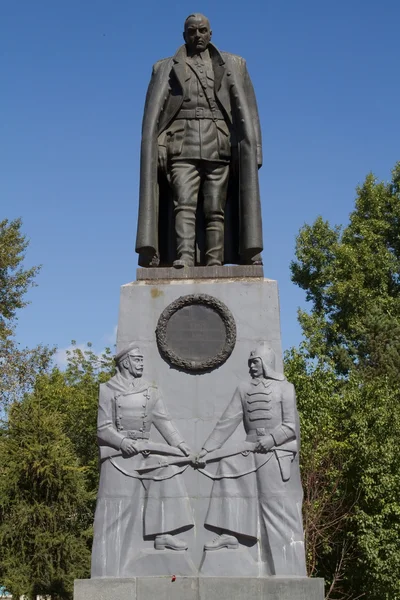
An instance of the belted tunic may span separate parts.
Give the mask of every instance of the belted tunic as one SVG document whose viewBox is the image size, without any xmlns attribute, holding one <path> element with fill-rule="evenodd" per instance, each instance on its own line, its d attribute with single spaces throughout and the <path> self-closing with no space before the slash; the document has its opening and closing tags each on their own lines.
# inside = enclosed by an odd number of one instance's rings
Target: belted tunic
<svg viewBox="0 0 400 600">
<path fill-rule="evenodd" d="M 296 437 L 296 415 L 295 394 L 293 385 L 286 381 L 281 382 L 270 379 L 254 379 L 249 382 L 243 383 L 239 385 L 230 403 L 207 440 L 203 447 L 209 451 L 219 448 L 232 434 L 242 420 L 246 432 L 248 441 L 253 441 L 266 435 L 271 435 L 274 441 L 274 445 L 282 450 L 296 452 L 298 448 Z"/>
<path fill-rule="evenodd" d="M 156 387 L 139 378 L 134 378 L 127 380 L 118 374 L 105 383 L 100 385 L 98 416 L 98 427 L 97 431 L 101 460 L 115 454 L 115 450 L 119 450 L 123 439 L 127 437 L 133 439 L 144 440 L 149 439 L 151 426 L 154 425 L 170 446 L 178 446 L 184 440 L 171 421 L 170 417 Z"/>
<path fill-rule="evenodd" d="M 304 540 L 301 509 L 303 495 L 297 454 L 299 445 L 299 432 L 295 393 L 293 385 L 286 380 L 254 379 L 238 386 L 230 403 L 203 446 L 208 452 L 220 448 L 242 422 L 247 435 L 246 440 L 255 442 L 267 436 L 271 438 L 271 451 L 266 454 L 258 453 L 242 454 L 221 460 L 212 489 L 209 507 L 205 523 L 210 528 L 230 532 L 235 535 L 258 539 L 260 543 L 260 555 L 267 575 L 306 575 L 304 552 Z"/>
<path fill-rule="evenodd" d="M 187 57 L 185 63 L 185 78 L 182 108 L 175 117 L 175 119 L 161 135 L 158 144 L 166 146 L 170 159 L 189 160 L 203 160 L 216 162 L 229 163 L 231 154 L 230 128 L 220 109 L 214 92 L 215 80 L 213 66 L 207 50 L 193 57 Z"/>
</svg>

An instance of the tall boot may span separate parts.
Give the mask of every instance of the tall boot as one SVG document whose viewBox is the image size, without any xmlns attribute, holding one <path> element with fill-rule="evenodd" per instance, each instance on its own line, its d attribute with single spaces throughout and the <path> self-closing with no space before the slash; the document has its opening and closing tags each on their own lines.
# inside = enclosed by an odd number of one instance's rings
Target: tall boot
<svg viewBox="0 0 400 600">
<path fill-rule="evenodd" d="M 223 220 L 217 220 L 209 221 L 206 226 L 206 250 L 205 248 L 206 262 L 206 266 L 218 266 L 222 265 L 224 256 L 224 221 Z"/>
<path fill-rule="evenodd" d="M 187 208 L 177 208 L 175 211 L 175 226 L 177 249 L 177 260 L 173 261 L 173 266 L 177 268 L 188 266 L 194 266 L 195 246 L 195 211 Z"/>
</svg>

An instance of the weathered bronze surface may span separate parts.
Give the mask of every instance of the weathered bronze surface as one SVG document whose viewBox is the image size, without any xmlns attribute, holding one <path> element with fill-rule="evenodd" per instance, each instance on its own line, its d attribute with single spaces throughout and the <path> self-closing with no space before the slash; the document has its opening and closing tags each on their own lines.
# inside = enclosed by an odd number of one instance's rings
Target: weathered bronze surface
<svg viewBox="0 0 400 600">
<path fill-rule="evenodd" d="M 185 43 L 173 57 L 159 61 L 154 66 L 145 104 L 142 133 L 139 211 L 136 250 L 139 254 L 139 265 L 146 267 L 192 267 L 196 265 L 217 266 L 224 264 L 261 264 L 260 253 L 263 249 L 258 170 L 262 163 L 261 132 L 255 95 L 244 58 L 220 51 L 210 42 L 212 33 L 208 19 L 202 14 L 193 14 L 186 18 L 183 35 Z"/>
</svg>

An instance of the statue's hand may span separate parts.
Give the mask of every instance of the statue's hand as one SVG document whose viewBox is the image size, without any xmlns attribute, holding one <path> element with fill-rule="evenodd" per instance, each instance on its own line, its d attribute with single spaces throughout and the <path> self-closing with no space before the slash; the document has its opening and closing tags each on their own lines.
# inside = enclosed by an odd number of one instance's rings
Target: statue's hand
<svg viewBox="0 0 400 600">
<path fill-rule="evenodd" d="M 198 453 L 197 457 L 198 459 L 202 459 L 208 452 L 205 448 L 202 448 L 200 452 Z"/>
<path fill-rule="evenodd" d="M 200 468 L 204 468 L 206 465 L 206 461 L 204 458 L 208 452 L 207 450 L 203 448 L 195 457 L 194 461 L 192 462 L 192 466 L 196 469 Z"/>
<path fill-rule="evenodd" d="M 259 453 L 265 453 L 269 451 L 275 444 L 273 437 L 270 435 L 266 435 L 268 436 L 265 436 L 260 439 L 255 447 L 254 452 Z"/>
<path fill-rule="evenodd" d="M 158 159 L 159 163 L 159 167 L 163 172 L 166 176 L 167 172 L 167 148 L 164 146 L 160 146 L 158 147 L 159 153 Z"/>
<path fill-rule="evenodd" d="M 184 442 L 183 442 L 177 446 L 183 453 L 186 456 L 188 456 L 193 453 L 192 452 L 189 446 Z"/>
<path fill-rule="evenodd" d="M 129 457 L 134 455 L 138 453 L 135 442 L 134 440 L 128 438 L 124 438 L 121 443 L 121 447 L 120 447 L 124 455 L 128 456 Z"/>
</svg>

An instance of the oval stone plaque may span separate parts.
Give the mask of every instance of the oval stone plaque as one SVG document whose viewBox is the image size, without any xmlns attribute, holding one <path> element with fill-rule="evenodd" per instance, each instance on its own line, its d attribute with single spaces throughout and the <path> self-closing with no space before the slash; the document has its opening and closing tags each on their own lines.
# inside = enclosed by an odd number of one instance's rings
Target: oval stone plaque
<svg viewBox="0 0 400 600">
<path fill-rule="evenodd" d="M 157 324 L 156 335 L 160 353 L 171 364 L 182 369 L 197 372 L 211 370 L 221 365 L 230 356 L 236 341 L 236 325 L 232 314 L 224 303 L 209 295 L 203 294 L 194 294 L 180 297 L 166 308 L 161 315 Z"/>
</svg>

